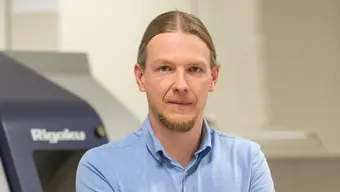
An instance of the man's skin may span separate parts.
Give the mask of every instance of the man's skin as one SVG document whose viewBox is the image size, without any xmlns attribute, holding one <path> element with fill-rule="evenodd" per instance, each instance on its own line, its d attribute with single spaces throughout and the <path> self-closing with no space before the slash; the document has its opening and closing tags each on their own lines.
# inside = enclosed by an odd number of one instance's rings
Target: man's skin
<svg viewBox="0 0 340 192">
<path fill-rule="evenodd" d="M 162 33 L 154 37 L 149 43 L 147 47 L 147 55 L 145 68 L 142 68 L 139 64 L 135 64 L 134 71 L 136 80 L 140 91 L 146 92 L 149 108 L 150 121 L 156 136 L 160 141 L 171 158 L 176 159 L 185 168 L 195 152 L 199 148 L 203 118 L 203 113 L 209 92 L 213 91 L 217 82 L 219 73 L 219 65 L 212 67 L 209 48 L 201 39 L 194 35 L 182 33 L 180 30 L 176 32 Z M 189 126 L 178 126 L 178 130 L 174 131 L 163 125 L 159 119 L 160 114 L 166 119 L 169 124 L 187 125 Z M 193 126 L 188 122 L 194 122 Z"/>
</svg>

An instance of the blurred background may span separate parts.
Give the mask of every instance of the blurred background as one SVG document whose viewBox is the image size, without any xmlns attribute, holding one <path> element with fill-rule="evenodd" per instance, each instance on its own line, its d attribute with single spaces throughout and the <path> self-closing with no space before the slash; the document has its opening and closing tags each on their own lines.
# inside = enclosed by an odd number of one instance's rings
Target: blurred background
<svg viewBox="0 0 340 192">
<path fill-rule="evenodd" d="M 132 117 L 142 123 L 147 113 L 147 103 L 144 93 L 139 93 L 133 75 L 133 66 L 136 62 L 138 46 L 147 24 L 157 15 L 163 12 L 176 9 L 195 14 L 203 21 L 211 33 L 217 49 L 217 55 L 221 68 L 220 78 L 215 92 L 210 95 L 206 112 L 207 117 L 215 129 L 231 134 L 252 139 L 261 144 L 270 164 L 277 192 L 329 192 L 340 191 L 340 118 L 340 0 L 334 0 L 193 0 L 146 0 L 142 1 L 104 0 L 0 0 L 0 50 L 80 52 L 88 55 L 91 72 L 94 77 L 109 93 L 131 112 Z M 136 126 L 117 126 L 107 113 L 103 118 L 110 140 L 119 138 L 137 129 Z M 6 185 L 6 180 L 0 170 L 0 188 Z"/>
</svg>

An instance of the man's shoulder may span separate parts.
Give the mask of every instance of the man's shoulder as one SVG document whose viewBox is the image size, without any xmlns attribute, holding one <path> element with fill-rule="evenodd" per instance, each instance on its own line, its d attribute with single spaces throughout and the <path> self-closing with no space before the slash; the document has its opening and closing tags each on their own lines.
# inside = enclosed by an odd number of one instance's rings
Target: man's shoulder
<svg viewBox="0 0 340 192">
<path fill-rule="evenodd" d="M 241 137 L 239 136 L 233 135 L 223 132 L 217 130 L 211 129 L 211 134 L 214 139 L 213 140 L 213 144 L 221 153 L 225 154 L 230 157 L 231 156 L 238 159 L 239 160 L 248 161 L 248 162 L 252 160 L 257 154 L 261 152 L 261 148 L 260 144 L 248 138 Z"/>
<path fill-rule="evenodd" d="M 234 135 L 219 131 L 215 129 L 211 129 L 211 134 L 217 141 L 222 143 L 225 146 L 223 147 L 233 148 L 231 147 L 244 148 L 258 148 L 260 147 L 259 143 L 258 143 L 254 141 L 249 138 L 246 138 L 239 136 Z"/>
<path fill-rule="evenodd" d="M 143 134 L 141 130 L 137 130 L 136 132 L 131 133 L 120 139 L 113 140 L 108 142 L 108 143 L 90 149 L 85 152 L 80 161 L 80 163 L 85 163 L 85 164 L 89 163 L 93 165 L 103 166 L 108 165 L 113 163 L 111 162 L 115 162 L 119 163 L 120 159 L 124 159 L 129 157 L 132 154 L 136 153 L 139 149 L 141 146 L 142 148 L 141 142 L 143 142 Z"/>
<path fill-rule="evenodd" d="M 228 168 L 233 167 L 230 169 L 235 171 L 233 172 L 238 175 L 242 175 L 247 184 L 249 182 L 249 191 L 274 191 L 274 185 L 270 169 L 268 165 L 266 157 L 261 148 L 260 144 L 250 139 L 245 138 L 231 135 L 217 131 L 213 131 L 213 134 L 216 138 L 215 144 L 221 146 L 217 148 L 217 152 L 219 155 L 223 154 L 225 155 L 221 157 L 227 160 L 223 162 L 228 162 Z"/>
<path fill-rule="evenodd" d="M 129 173 L 133 172 L 138 166 L 138 158 L 145 153 L 144 151 L 145 145 L 143 145 L 144 140 L 144 136 L 142 130 L 138 130 L 135 132 L 131 133 L 120 139 L 114 140 L 100 146 L 92 148 L 86 151 L 79 161 L 77 171 L 77 188 L 80 192 L 83 189 L 89 190 L 89 186 L 93 187 L 92 190 L 95 188 L 99 191 L 98 185 L 104 191 L 114 191 L 118 188 L 117 184 L 117 180 L 129 178 Z M 116 178 L 116 172 L 120 176 Z"/>
</svg>

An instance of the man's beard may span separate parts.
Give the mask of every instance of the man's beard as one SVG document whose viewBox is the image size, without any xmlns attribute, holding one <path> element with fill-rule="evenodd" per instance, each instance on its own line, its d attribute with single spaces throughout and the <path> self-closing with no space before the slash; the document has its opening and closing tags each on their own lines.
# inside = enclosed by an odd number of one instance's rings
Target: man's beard
<svg viewBox="0 0 340 192">
<path fill-rule="evenodd" d="M 196 118 L 195 117 L 189 120 L 179 121 L 174 121 L 170 119 L 167 115 L 160 113 L 158 114 L 158 118 L 162 125 L 166 127 L 168 129 L 175 132 L 180 132 L 185 133 L 183 132 L 188 132 L 192 129 L 196 122 Z"/>
</svg>

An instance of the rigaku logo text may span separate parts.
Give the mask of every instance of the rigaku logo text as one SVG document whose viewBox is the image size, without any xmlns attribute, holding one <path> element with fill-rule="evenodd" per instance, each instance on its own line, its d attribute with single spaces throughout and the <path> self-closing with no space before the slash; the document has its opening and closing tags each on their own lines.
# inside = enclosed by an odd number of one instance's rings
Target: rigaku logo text
<svg viewBox="0 0 340 192">
<path fill-rule="evenodd" d="M 47 131 L 46 129 L 38 128 L 33 128 L 30 130 L 31 136 L 33 141 L 46 141 L 50 143 L 51 144 L 55 144 L 61 141 L 83 141 L 86 139 L 86 135 L 84 131 L 70 131 L 70 130 L 66 128 L 62 131 Z"/>
</svg>

